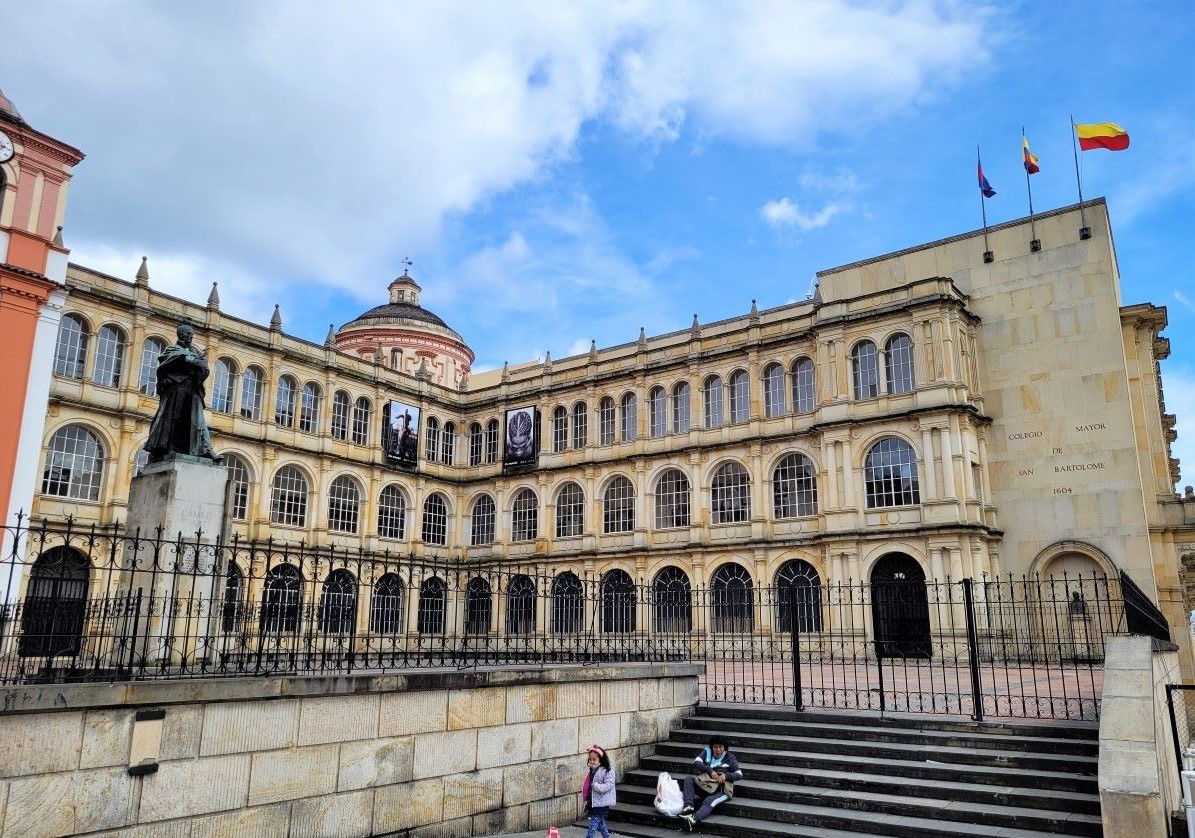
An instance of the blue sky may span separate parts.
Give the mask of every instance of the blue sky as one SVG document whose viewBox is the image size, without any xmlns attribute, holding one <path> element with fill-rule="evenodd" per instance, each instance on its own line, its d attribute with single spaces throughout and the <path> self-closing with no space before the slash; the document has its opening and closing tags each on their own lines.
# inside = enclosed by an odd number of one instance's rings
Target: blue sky
<svg viewBox="0 0 1195 838">
<path fill-rule="evenodd" d="M 652 335 L 718 319 L 803 298 L 816 271 L 975 229 L 981 224 L 974 168 L 977 144 L 997 196 L 987 203 L 990 224 L 1021 217 L 1028 211 L 1019 139 L 1023 125 L 1043 168 L 1033 179 L 1035 210 L 1048 210 L 1077 200 L 1068 120 L 1119 122 L 1133 138 L 1128 152 L 1083 154 L 1084 196 L 1108 198 L 1126 304 L 1150 301 L 1169 308 L 1172 357 L 1163 366 L 1168 410 L 1178 413 L 1185 482 L 1195 482 L 1195 286 L 1188 247 L 1195 231 L 1195 5 L 1183 2 L 917 3 L 700 3 L 438 4 L 261 2 L 184 8 L 148 2 L 64 2 L 7 9 L 0 86 L 31 124 L 87 152 L 75 175 L 65 235 L 75 261 L 130 279 L 146 254 L 154 286 L 201 302 L 217 280 L 225 311 L 264 322 L 279 302 L 286 331 L 314 341 L 382 300 L 409 254 L 427 306 L 463 334 L 484 368 L 635 340 L 641 325 Z"/>
</svg>

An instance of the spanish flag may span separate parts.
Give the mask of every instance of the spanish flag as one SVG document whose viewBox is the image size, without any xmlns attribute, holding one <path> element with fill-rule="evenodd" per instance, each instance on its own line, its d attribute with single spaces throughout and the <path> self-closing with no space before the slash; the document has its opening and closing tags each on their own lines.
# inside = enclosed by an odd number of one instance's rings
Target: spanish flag
<svg viewBox="0 0 1195 838">
<path fill-rule="evenodd" d="M 1027 138 L 1023 135 L 1023 158 L 1025 170 L 1029 174 L 1034 174 L 1040 172 L 1039 162 L 1039 158 L 1031 152 Z"/>
<path fill-rule="evenodd" d="M 1097 123 L 1093 124 L 1075 124 L 1081 150 L 1085 151 L 1099 149 L 1106 149 L 1112 151 L 1118 151 L 1128 149 L 1130 142 L 1129 134 L 1116 123 Z"/>
</svg>

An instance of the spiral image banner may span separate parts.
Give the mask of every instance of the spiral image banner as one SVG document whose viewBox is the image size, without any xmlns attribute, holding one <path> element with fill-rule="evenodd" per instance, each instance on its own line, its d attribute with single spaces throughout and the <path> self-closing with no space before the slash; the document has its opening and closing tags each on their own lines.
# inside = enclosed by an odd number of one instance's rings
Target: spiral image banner
<svg viewBox="0 0 1195 838">
<path fill-rule="evenodd" d="M 531 406 L 506 410 L 506 423 L 503 462 L 503 468 L 524 468 L 537 466 L 540 439 L 539 428 L 539 411 Z"/>
</svg>

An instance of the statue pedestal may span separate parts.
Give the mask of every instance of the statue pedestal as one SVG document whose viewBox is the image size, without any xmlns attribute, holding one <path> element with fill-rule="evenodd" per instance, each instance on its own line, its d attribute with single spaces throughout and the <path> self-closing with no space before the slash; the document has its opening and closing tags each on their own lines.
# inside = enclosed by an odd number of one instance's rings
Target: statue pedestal
<svg viewBox="0 0 1195 838">
<path fill-rule="evenodd" d="M 126 534 L 130 537 L 125 548 L 126 584 L 131 599 L 140 601 L 136 653 L 147 665 L 186 666 L 203 656 L 215 629 L 225 569 L 215 547 L 227 535 L 226 490 L 228 475 L 225 467 L 208 459 L 175 454 L 162 461 L 149 464 L 131 481 Z"/>
</svg>

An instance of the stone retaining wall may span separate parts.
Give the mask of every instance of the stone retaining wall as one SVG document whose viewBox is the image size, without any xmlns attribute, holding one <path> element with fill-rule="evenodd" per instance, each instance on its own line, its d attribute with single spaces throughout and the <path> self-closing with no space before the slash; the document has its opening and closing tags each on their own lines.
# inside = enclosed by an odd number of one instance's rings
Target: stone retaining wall
<svg viewBox="0 0 1195 838">
<path fill-rule="evenodd" d="M 574 820 L 586 746 L 601 743 L 619 767 L 631 767 L 696 706 L 699 668 L 689 665 L 618 665 L 505 671 L 444 671 L 349 677 L 287 677 L 18 687 L 0 691 L 0 838 L 49 838 L 78 835 L 130 838 L 298 838 L 403 835 L 412 838 L 448 838 L 537 829 Z"/>
</svg>

